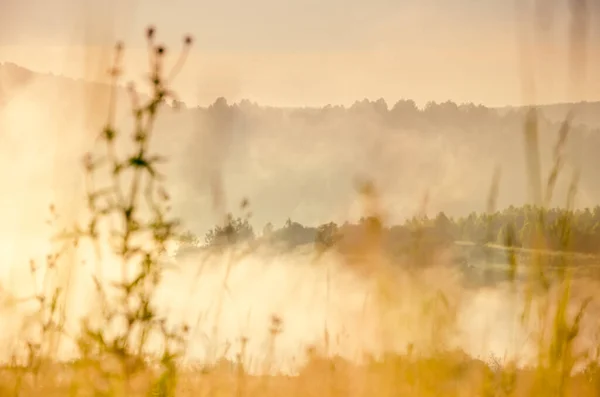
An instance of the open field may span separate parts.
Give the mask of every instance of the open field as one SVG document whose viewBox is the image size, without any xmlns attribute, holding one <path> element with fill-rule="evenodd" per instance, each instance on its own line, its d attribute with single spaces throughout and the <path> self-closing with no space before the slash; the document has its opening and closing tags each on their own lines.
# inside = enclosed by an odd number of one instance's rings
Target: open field
<svg viewBox="0 0 600 397">
<path fill-rule="evenodd" d="M 372 258 L 369 262 L 347 264 L 336 252 L 319 253 L 312 249 L 302 248 L 285 254 L 259 249 L 250 252 L 213 254 L 189 253 L 180 259 L 180 270 L 167 273 L 155 296 L 158 310 L 172 323 L 186 322 L 191 328 L 177 378 L 177 395 L 345 395 L 354 396 L 411 394 L 468 396 L 505 395 L 523 396 L 543 395 L 556 375 L 539 371 L 538 360 L 546 360 L 545 345 L 538 346 L 535 335 L 548 326 L 535 316 L 523 324 L 519 319 L 526 300 L 532 302 L 534 312 L 555 312 L 562 287 L 556 283 L 546 292 L 539 290 L 527 298 L 526 282 L 497 282 L 484 287 L 471 288 L 456 266 L 442 263 L 419 272 L 404 272 L 400 263 L 390 268 Z M 56 364 L 40 362 L 34 368 L 13 366 L 2 370 L 0 384 L 4 393 L 11 393 L 17 388 L 21 395 L 62 395 L 71 391 L 77 395 L 93 395 L 89 387 L 109 390 L 109 379 L 94 363 L 85 361 L 78 364 Z M 565 378 L 564 391 L 566 395 L 594 395 L 598 389 L 598 377 L 586 363 L 578 360 L 572 377 Z M 594 353 L 600 306 L 596 299 L 588 307 L 580 325 L 574 351 Z M 149 387 L 158 387 L 163 369 L 136 369 L 128 381 L 127 395 L 147 395 Z M 573 280 L 567 312 L 574 313 L 588 296 L 597 297 L 599 282 L 588 279 Z M 100 363 L 105 372 L 112 361 L 107 358 Z M 112 393 L 124 386 L 118 382 L 113 385 Z M 119 374 L 120 359 L 113 361 Z"/>
<path fill-rule="evenodd" d="M 585 74 L 600 58 L 586 48 L 599 44 L 591 18 L 600 8 L 584 0 L 518 2 L 512 23 L 503 2 L 446 3 L 442 1 L 307 2 L 197 3 L 131 2 L 122 8 L 115 2 L 57 0 L 25 10 L 17 1 L 0 7 L 0 56 L 20 59 L 37 72 L 10 62 L 0 64 L 0 343 L 0 396 L 208 396 L 323 396 L 588 397 L 600 395 L 600 165 L 599 102 L 589 103 L 598 82 Z M 139 23 L 132 12 L 139 5 L 139 18 L 156 17 L 165 24 L 164 34 L 151 24 L 138 39 L 126 32 Z M 476 94 L 502 103 L 520 97 L 521 106 L 482 105 L 467 97 Z M 49 20 L 62 14 L 82 19 L 72 30 Z M 175 51 L 169 42 L 187 25 L 203 34 L 179 37 Z M 359 99 L 384 89 L 394 101 Z M 556 27 L 569 39 L 559 42 L 549 36 Z M 277 106 L 256 104 L 256 96 L 280 102 Z M 185 69 L 191 62 L 194 72 L 211 76 L 194 79 Z M 331 99 L 350 98 L 346 105 L 330 105 Z M 506 41 L 510 29 L 516 30 L 517 43 Z M 563 77 L 550 89 L 552 71 Z M 420 100 L 404 99 L 410 87 Z M 323 106 L 306 106 L 310 96 Z M 201 102 L 217 92 L 206 107 Z"/>
</svg>

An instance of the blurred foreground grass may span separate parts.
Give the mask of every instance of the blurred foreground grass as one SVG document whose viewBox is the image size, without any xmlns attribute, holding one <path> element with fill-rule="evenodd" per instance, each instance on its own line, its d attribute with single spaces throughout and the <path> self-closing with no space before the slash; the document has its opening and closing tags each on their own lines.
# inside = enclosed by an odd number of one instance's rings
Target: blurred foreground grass
<svg viewBox="0 0 600 397">
<path fill-rule="evenodd" d="M 232 395 L 255 396 L 392 396 L 403 395 L 426 396 L 532 396 L 562 395 L 575 396 L 596 396 L 598 391 L 598 376 L 592 373 L 583 373 L 568 378 L 564 387 L 560 393 L 552 393 L 550 385 L 556 382 L 555 374 L 540 374 L 538 369 L 515 370 L 510 368 L 490 368 L 489 363 L 470 359 L 461 354 L 441 353 L 429 359 L 416 359 L 409 356 L 399 357 L 393 356 L 359 367 L 340 360 L 314 358 L 298 376 L 249 376 L 233 364 L 224 362 L 210 369 L 183 369 L 179 371 L 175 396 L 219 396 Z M 0 392 L 4 395 L 44 395 L 51 396 L 74 395 L 103 395 L 92 390 L 82 379 L 82 370 L 64 365 L 55 365 L 38 374 L 34 386 L 31 379 L 21 378 L 16 392 L 16 379 L 23 375 L 16 369 L 2 369 Z M 131 379 L 130 389 L 127 395 L 164 395 L 150 387 L 157 374 L 149 371 L 138 374 L 135 379 Z"/>
<path fill-rule="evenodd" d="M 183 51 L 174 69 L 168 73 L 162 68 L 166 49 L 155 42 L 155 31 L 147 30 L 151 76 L 151 97 L 144 101 L 131 88 L 133 131 L 129 136 L 113 128 L 112 114 L 99 137 L 99 146 L 85 158 L 84 165 L 88 179 L 86 223 L 60 233 L 58 251 L 43 264 L 31 264 L 32 275 L 40 274 L 44 281 L 31 299 L 37 315 L 10 347 L 12 360 L 0 369 L 0 395 L 193 396 L 210 395 L 263 396 L 381 396 L 402 395 L 429 396 L 595 396 L 600 394 L 597 348 L 580 353 L 575 346 L 589 300 L 585 299 L 572 311 L 571 270 L 566 262 L 557 278 L 548 278 L 544 248 L 543 229 L 546 213 L 539 210 L 526 237 L 529 251 L 526 280 L 516 280 L 518 262 L 512 253 L 515 233 L 504 229 L 502 245 L 508 252 L 508 278 L 517 289 L 526 291 L 526 304 L 514 306 L 524 324 L 534 317 L 543 325 L 542 332 L 533 336 L 537 356 L 529 367 L 517 366 L 513 359 L 492 358 L 482 362 L 454 348 L 450 338 L 457 321 L 453 299 L 429 284 L 433 298 L 422 307 L 424 323 L 410 324 L 427 337 L 425 346 L 408 345 L 404 352 L 368 358 L 359 363 L 332 356 L 328 351 L 331 336 L 325 328 L 322 347 L 307 348 L 308 360 L 294 376 L 273 373 L 269 360 L 286 325 L 275 315 L 265 327 L 270 335 L 265 351 L 264 375 L 249 373 L 246 367 L 245 344 L 243 337 L 235 360 L 215 359 L 217 363 L 200 365 L 184 361 L 191 323 L 174 324 L 158 311 L 153 298 L 171 265 L 164 260 L 170 243 L 182 236 L 178 221 L 169 216 L 169 198 L 159 166 L 164 160 L 150 145 L 153 123 L 165 101 L 175 98 L 167 87 L 185 61 L 191 38 L 185 38 Z M 392 322 L 380 336 L 382 345 L 394 345 L 393 339 L 402 334 L 403 318 L 393 318 L 398 286 L 393 275 L 403 263 L 393 263 L 383 254 L 382 223 L 374 188 L 367 183 L 361 188 L 367 222 L 360 238 L 347 244 L 351 254 L 341 262 L 362 279 L 374 282 L 380 292 L 376 304 L 383 320 Z M 96 249 L 93 299 L 96 304 L 82 319 L 70 317 L 70 301 L 80 299 L 70 294 L 73 271 L 80 265 L 65 254 L 86 245 Z M 532 186 L 543 186 L 538 169 L 536 113 L 532 109 L 524 132 L 532 175 Z M 424 265 L 422 261 L 443 261 L 417 236 L 402 262 Z M 557 144 L 555 164 L 543 193 L 536 187 L 535 199 L 549 198 L 562 161 L 560 154 L 570 127 L 566 120 Z M 558 240 L 568 246 L 571 221 L 567 215 L 556 224 Z M 69 343 L 75 358 L 60 364 L 59 349 Z M 406 266 L 409 283 L 417 283 L 421 266 Z M 118 81 L 122 48 L 118 47 L 112 77 Z M 113 272 L 115 266 L 120 274 L 108 282 L 101 275 Z M 495 188 L 491 188 L 489 210 L 493 213 Z M 340 247 L 336 241 L 326 251 Z M 569 255 L 560 258 L 568 263 Z"/>
</svg>

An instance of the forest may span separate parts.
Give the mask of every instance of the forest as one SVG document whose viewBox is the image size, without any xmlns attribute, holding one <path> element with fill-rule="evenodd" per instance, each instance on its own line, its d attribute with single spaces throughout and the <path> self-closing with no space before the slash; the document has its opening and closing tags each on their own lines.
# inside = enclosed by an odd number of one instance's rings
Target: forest
<svg viewBox="0 0 600 397">
<path fill-rule="evenodd" d="M 252 204 L 254 228 L 269 223 L 283 225 L 288 217 L 303 225 L 318 225 L 332 221 L 341 224 L 346 219 L 357 219 L 343 212 L 352 205 L 354 190 L 353 180 L 358 177 L 372 180 L 378 189 L 391 223 L 399 223 L 408 214 L 418 213 L 423 196 L 427 190 L 431 214 L 442 212 L 453 218 L 484 210 L 494 169 L 500 169 L 497 208 L 523 205 L 529 202 L 525 160 L 523 154 L 523 128 L 526 120 L 536 113 L 542 175 L 546 175 L 554 161 L 555 146 L 567 112 L 574 111 L 564 149 L 564 166 L 555 186 L 554 200 L 548 206 L 563 206 L 574 172 L 578 172 L 578 207 L 594 207 L 600 194 L 600 184 L 594 172 L 600 165 L 597 149 L 600 145 L 600 102 L 540 106 L 535 112 L 527 107 L 493 107 L 454 101 L 418 103 L 410 99 L 357 99 L 354 103 L 326 105 L 321 107 L 273 107 L 251 101 L 219 98 L 207 106 L 196 106 L 188 102 L 166 100 L 155 125 L 156 139 L 153 144 L 169 161 L 164 170 L 170 175 L 169 188 L 175 189 L 173 208 L 195 234 L 203 236 L 219 219 L 203 215 L 213 211 L 213 200 L 223 200 L 223 207 L 233 208 L 241 197 L 247 197 Z M 82 93 L 107 94 L 109 88 L 63 77 L 36 73 L 13 64 L 0 65 L 0 100 L 4 117 L 0 119 L 0 128 L 11 130 L 23 111 L 44 111 L 31 127 L 44 127 L 56 119 L 69 121 L 55 130 L 46 131 L 48 136 L 69 137 L 54 146 L 53 173 L 68 173 L 83 151 L 94 143 L 95 134 L 81 134 L 81 126 L 69 116 Z M 27 167 L 26 150 L 32 145 L 43 154 L 49 145 L 40 140 L 28 140 L 26 145 L 18 144 L 16 136 L 6 135 L 4 144 L 13 146 L 11 161 L 19 163 L 18 167 Z M 118 88 L 118 96 L 124 98 L 115 107 L 116 128 L 129 128 L 130 112 L 126 88 Z M 62 201 L 70 202 L 75 181 L 61 180 Z M 103 114 L 86 119 L 86 128 L 100 131 L 105 120 Z M 37 186 L 48 177 L 39 171 L 31 185 Z"/>
</svg>

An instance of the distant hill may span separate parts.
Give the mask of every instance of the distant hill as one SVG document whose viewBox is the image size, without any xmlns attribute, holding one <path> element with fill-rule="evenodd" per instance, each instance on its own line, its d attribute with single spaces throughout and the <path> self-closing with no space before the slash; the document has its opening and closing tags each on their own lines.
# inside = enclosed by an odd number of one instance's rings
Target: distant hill
<svg viewBox="0 0 600 397">
<path fill-rule="evenodd" d="M 13 63 L 0 63 L 0 102 L 10 100 L 11 96 L 17 94 L 19 90 L 34 80 L 44 80 L 51 81 L 55 84 L 62 85 L 66 88 L 92 86 L 98 89 L 108 89 L 108 86 L 51 74 L 45 74 L 37 73 Z M 547 104 L 536 106 L 550 122 L 559 122 L 564 120 L 569 111 L 573 110 L 576 115 L 576 122 L 594 128 L 600 128 L 600 101 L 596 102 L 581 101 L 583 102 Z M 523 113 L 530 107 L 509 106 L 488 108 L 497 111 L 501 116 L 511 112 Z M 375 106 L 386 110 L 393 110 L 393 107 L 389 109 L 382 99 L 373 102 L 366 100 L 356 101 L 353 107 L 362 107 L 371 103 Z M 402 100 L 397 103 L 403 106 L 412 101 Z M 328 106 L 323 109 L 334 108 L 344 108 L 341 106 Z"/>
<path fill-rule="evenodd" d="M 183 106 L 180 110 L 164 109 L 156 123 L 156 149 L 171 159 L 168 169 L 175 209 L 199 236 L 215 224 L 213 201 L 219 199 L 222 210 L 234 210 L 245 196 L 250 200 L 254 225 L 259 231 L 268 221 L 280 226 L 289 218 L 307 225 L 359 217 L 360 205 L 356 193 L 356 178 L 372 179 L 381 195 L 382 207 L 394 222 L 420 211 L 424 204 L 431 213 L 443 211 L 450 215 L 461 215 L 485 209 L 495 168 L 500 166 L 501 176 L 496 204 L 499 208 L 525 203 L 528 197 L 522 134 L 525 108 L 490 108 L 474 104 L 430 103 L 421 110 L 410 100 L 402 100 L 390 106 L 383 100 L 358 100 L 350 107 L 296 108 L 264 107 L 246 100 L 231 105 L 222 97 L 207 107 Z M 50 177 L 45 161 L 53 161 L 54 174 L 72 173 L 82 154 L 90 149 L 107 116 L 109 87 L 64 77 L 35 73 L 13 64 L 1 64 L 0 69 L 0 137 L 5 161 L 22 161 L 26 167 L 36 166 L 36 176 L 18 177 L 27 186 L 39 186 Z M 595 207 L 600 196 L 600 180 L 596 177 L 600 164 L 600 110 L 600 103 L 576 103 L 576 127 L 570 133 L 563 172 L 556 185 L 553 205 L 564 205 L 574 171 L 580 169 L 578 206 Z M 549 172 L 561 122 L 568 109 L 568 104 L 542 106 L 540 122 L 540 150 L 543 176 Z M 120 88 L 115 120 L 120 131 L 131 131 L 130 103 L 125 88 Z M 94 104 L 84 106 L 83 95 L 94 98 Z M 5 177 L 17 179 L 13 171 Z"/>
</svg>

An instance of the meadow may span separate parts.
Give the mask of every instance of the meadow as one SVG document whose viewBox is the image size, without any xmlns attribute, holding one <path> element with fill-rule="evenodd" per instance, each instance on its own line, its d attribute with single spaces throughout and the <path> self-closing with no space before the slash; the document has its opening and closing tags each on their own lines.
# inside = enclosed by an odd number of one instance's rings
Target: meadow
<svg viewBox="0 0 600 397">
<path fill-rule="evenodd" d="M 497 181 L 492 177 L 486 211 L 459 219 L 442 214 L 429 218 L 424 211 L 400 226 L 388 225 L 375 184 L 365 181 L 356 186 L 362 217 L 358 222 L 307 227 L 290 220 L 280 230 L 270 226 L 257 237 L 247 221 L 253 202 L 241 201 L 239 218 L 232 215 L 207 233 L 205 240 L 185 231 L 185 222 L 173 215 L 164 164 L 170 160 L 153 145 L 155 126 L 163 110 L 176 99 L 168 85 L 172 73 L 163 70 L 166 49 L 157 43 L 154 28 L 147 31 L 150 65 L 149 96 L 139 95 L 133 86 L 128 90 L 131 106 L 131 131 L 117 129 L 111 108 L 91 151 L 83 156 L 81 166 L 85 176 L 85 191 L 80 198 L 84 216 L 64 226 L 60 208 L 50 207 L 51 222 L 58 223 L 50 254 L 42 261 L 32 260 L 26 270 L 31 284 L 3 285 L 4 365 L 0 370 L 1 395 L 187 396 L 198 395 L 442 396 L 593 396 L 600 391 L 598 367 L 598 279 L 591 270 L 597 265 L 598 210 L 574 210 L 576 181 L 566 189 L 567 201 L 562 211 L 549 206 L 563 162 L 562 153 L 572 126 L 569 117 L 560 125 L 548 178 L 541 177 L 537 150 L 538 112 L 528 108 L 523 133 L 536 205 L 496 211 Z M 124 50 L 120 44 L 115 50 L 112 95 L 120 76 L 120 56 Z M 192 39 L 187 36 L 175 71 L 183 64 Z"/>
</svg>

